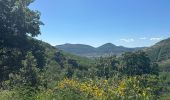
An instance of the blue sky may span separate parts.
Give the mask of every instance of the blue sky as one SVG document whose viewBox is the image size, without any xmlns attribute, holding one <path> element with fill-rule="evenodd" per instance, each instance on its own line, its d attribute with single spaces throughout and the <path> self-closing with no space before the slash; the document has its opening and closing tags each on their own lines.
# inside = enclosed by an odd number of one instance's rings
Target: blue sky
<svg viewBox="0 0 170 100">
<path fill-rule="evenodd" d="M 162 39 L 170 37 L 170 0 L 37 0 L 29 7 L 32 9 L 37 10 L 41 12 L 41 21 L 43 21 L 45 25 L 41 27 L 42 35 L 38 36 L 38 39 L 45 41 L 53 45 L 57 45 L 66 43 L 81 44 L 86 44 L 91 45 L 96 47 L 106 43 L 110 42 L 116 45 L 122 45 L 128 47 L 134 47 L 149 46 L 154 44 Z"/>
</svg>

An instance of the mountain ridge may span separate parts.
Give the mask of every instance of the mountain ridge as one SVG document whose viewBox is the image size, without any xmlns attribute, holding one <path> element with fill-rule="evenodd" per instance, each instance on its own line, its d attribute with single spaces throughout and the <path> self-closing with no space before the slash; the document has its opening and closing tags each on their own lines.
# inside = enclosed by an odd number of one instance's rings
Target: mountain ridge
<svg viewBox="0 0 170 100">
<path fill-rule="evenodd" d="M 131 48 L 130 48 L 122 46 L 117 46 L 111 43 L 106 43 L 98 47 L 94 47 L 89 45 L 83 44 L 74 44 L 66 43 L 66 44 L 54 46 L 57 48 L 66 52 L 74 54 L 78 56 L 91 57 L 97 57 L 104 56 L 117 55 L 122 54 L 124 52 L 131 52 L 139 50 L 145 47 Z"/>
</svg>

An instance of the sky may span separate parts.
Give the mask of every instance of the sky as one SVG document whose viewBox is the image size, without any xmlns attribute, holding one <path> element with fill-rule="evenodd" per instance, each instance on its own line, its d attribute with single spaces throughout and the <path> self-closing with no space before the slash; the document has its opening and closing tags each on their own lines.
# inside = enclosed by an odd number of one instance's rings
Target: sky
<svg viewBox="0 0 170 100">
<path fill-rule="evenodd" d="M 39 39 L 49 43 L 54 46 L 55 45 L 63 44 L 67 43 L 78 44 L 87 44 L 92 46 L 97 47 L 105 43 L 112 43 L 118 45 L 129 47 L 137 47 L 150 46 L 163 39 L 170 37 L 170 0 L 35 0 L 30 6 L 31 9 L 41 11 L 41 20 L 45 25 L 41 27 L 41 32 L 42 34 L 37 37 Z"/>
</svg>

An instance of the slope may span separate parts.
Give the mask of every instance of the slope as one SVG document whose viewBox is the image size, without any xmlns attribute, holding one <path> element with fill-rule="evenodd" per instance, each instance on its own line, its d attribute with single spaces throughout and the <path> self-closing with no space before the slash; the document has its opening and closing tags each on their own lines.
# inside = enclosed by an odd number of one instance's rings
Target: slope
<svg viewBox="0 0 170 100">
<path fill-rule="evenodd" d="M 144 50 L 149 56 L 150 57 L 152 61 L 157 62 L 159 63 L 160 67 L 162 67 L 161 71 L 162 70 L 166 71 L 170 71 L 169 69 L 170 67 L 170 38 L 163 40 L 157 43 L 151 47 Z"/>
</svg>

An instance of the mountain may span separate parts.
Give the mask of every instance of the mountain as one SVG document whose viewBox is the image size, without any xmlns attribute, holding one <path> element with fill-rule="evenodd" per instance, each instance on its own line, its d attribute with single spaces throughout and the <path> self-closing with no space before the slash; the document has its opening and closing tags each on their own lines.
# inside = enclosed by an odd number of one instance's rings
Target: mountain
<svg viewBox="0 0 170 100">
<path fill-rule="evenodd" d="M 87 57 L 96 57 L 105 56 L 114 55 L 118 55 L 124 52 L 131 52 L 142 49 L 143 48 L 129 48 L 121 46 L 117 46 L 111 43 L 107 43 L 101 46 L 96 48 L 88 45 L 80 44 L 69 44 L 57 45 L 56 48 L 57 48 L 64 51 L 75 55 Z"/>
<path fill-rule="evenodd" d="M 128 48 L 121 46 L 117 46 L 111 43 L 106 43 L 108 44 L 105 44 L 97 48 L 98 51 L 102 53 L 104 52 L 107 53 L 115 54 L 119 54 L 123 52 L 130 52 L 135 50 L 135 48 Z"/>
<path fill-rule="evenodd" d="M 159 63 L 157 64 L 161 65 L 159 66 L 164 68 L 161 68 L 165 71 L 170 71 L 170 38 L 163 40 L 148 48 L 144 49 L 144 51 L 148 54 L 152 61 L 157 62 Z"/>
<path fill-rule="evenodd" d="M 95 53 L 96 51 L 97 50 L 93 47 L 88 45 L 80 44 L 65 44 L 63 45 L 59 45 L 55 47 L 57 48 L 64 51 L 75 55 L 82 56 L 90 56 L 90 55 Z"/>
</svg>

